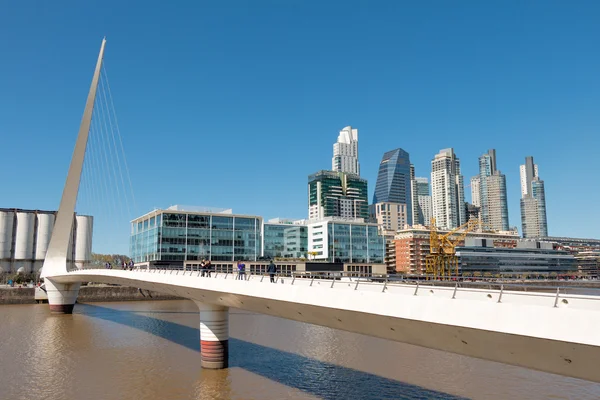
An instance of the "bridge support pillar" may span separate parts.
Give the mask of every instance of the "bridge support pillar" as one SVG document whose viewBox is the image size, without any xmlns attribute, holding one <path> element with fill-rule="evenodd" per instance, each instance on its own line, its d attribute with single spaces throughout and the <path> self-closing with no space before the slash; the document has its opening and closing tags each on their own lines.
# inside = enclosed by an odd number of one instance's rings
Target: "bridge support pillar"
<svg viewBox="0 0 600 400">
<path fill-rule="evenodd" d="M 60 314 L 71 314 L 73 310 L 75 302 L 76 302 L 80 286 L 80 283 L 61 283 L 55 282 L 48 278 L 45 278 L 45 286 L 47 293 L 51 313 Z"/>
<path fill-rule="evenodd" d="M 201 367 L 209 369 L 223 369 L 228 367 L 228 349 L 229 327 L 229 308 L 195 301 L 200 310 L 200 338 L 201 360 Z"/>
</svg>

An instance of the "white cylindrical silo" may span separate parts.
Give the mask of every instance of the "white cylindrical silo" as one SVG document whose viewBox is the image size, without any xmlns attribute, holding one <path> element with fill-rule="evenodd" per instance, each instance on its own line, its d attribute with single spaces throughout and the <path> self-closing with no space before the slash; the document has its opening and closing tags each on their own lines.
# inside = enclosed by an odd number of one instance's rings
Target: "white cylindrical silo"
<svg viewBox="0 0 600 400">
<path fill-rule="evenodd" d="M 91 216 L 78 215 L 76 218 L 77 225 L 75 245 L 75 262 L 77 267 L 80 268 L 91 262 L 92 246 L 93 222 L 93 217 Z"/>
<path fill-rule="evenodd" d="M 33 245 L 35 220 L 36 214 L 31 212 L 17 212 L 17 225 L 15 245 L 15 260 L 32 260 L 33 256 Z"/>
<path fill-rule="evenodd" d="M 14 224 L 14 212 L 10 211 L 0 211 L 0 268 L 5 272 L 11 272 L 11 257 L 12 243 Z"/>
<path fill-rule="evenodd" d="M 55 218 L 54 214 L 46 213 L 39 213 L 37 217 L 38 217 L 37 235 L 37 239 L 35 251 L 35 260 L 44 260 L 45 258 L 48 247 L 52 233 L 52 231 L 54 224 Z"/>
</svg>

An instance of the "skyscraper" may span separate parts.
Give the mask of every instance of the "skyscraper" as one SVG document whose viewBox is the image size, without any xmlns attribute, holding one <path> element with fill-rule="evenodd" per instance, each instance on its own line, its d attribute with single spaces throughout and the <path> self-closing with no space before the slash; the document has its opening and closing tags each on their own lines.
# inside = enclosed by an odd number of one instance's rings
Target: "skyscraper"
<svg viewBox="0 0 600 400">
<path fill-rule="evenodd" d="M 358 130 L 354 129 L 350 126 L 347 126 L 340 131 L 337 141 L 333 146 L 332 170 L 338 172 L 350 173 L 360 175 L 360 169 L 358 159 Z"/>
<path fill-rule="evenodd" d="M 367 181 L 361 178 L 357 175 L 331 171 L 320 171 L 308 177 L 309 205 L 309 219 L 318 219 L 331 216 L 350 218 L 358 218 L 369 219 L 368 204 Z"/>
<path fill-rule="evenodd" d="M 538 171 L 538 166 L 534 164 L 533 157 L 529 156 L 525 159 L 525 164 L 520 166 L 521 184 L 521 190 L 522 196 L 520 204 L 521 211 L 522 231 L 524 238 L 529 238 L 546 237 L 548 234 L 544 182 L 539 178 Z"/>
<path fill-rule="evenodd" d="M 411 180 L 411 187 L 413 202 L 413 214 L 412 225 L 423 225 L 428 226 L 430 223 L 432 215 L 431 196 L 429 192 L 429 183 L 427 178 L 420 177 L 416 177 Z"/>
<path fill-rule="evenodd" d="M 464 199 L 464 182 L 463 177 L 460 173 L 460 161 L 456 156 L 452 148 L 443 149 L 436 155 L 432 161 L 431 183 L 432 193 L 432 215 L 436 220 L 437 227 L 444 229 L 453 229 L 465 223 L 467 219 L 466 212 L 466 207 Z"/>
<path fill-rule="evenodd" d="M 478 175 L 471 178 L 471 199 L 472 205 L 479 207 L 480 207 L 481 203 L 480 198 L 480 179 L 479 175 Z"/>
<path fill-rule="evenodd" d="M 481 219 L 486 224 L 493 229 L 498 230 L 505 231 L 509 230 L 508 208 L 506 190 L 506 177 L 497 168 L 496 153 L 493 148 L 479 158 L 479 175 L 478 179 L 479 193 L 478 204 L 473 204 L 480 206 Z"/>
<path fill-rule="evenodd" d="M 406 205 L 407 221 L 412 221 L 411 173 L 411 167 L 409 154 L 401 148 L 384 153 L 379 168 L 377 181 L 373 198 L 373 204 L 382 203 L 397 203 Z"/>
</svg>

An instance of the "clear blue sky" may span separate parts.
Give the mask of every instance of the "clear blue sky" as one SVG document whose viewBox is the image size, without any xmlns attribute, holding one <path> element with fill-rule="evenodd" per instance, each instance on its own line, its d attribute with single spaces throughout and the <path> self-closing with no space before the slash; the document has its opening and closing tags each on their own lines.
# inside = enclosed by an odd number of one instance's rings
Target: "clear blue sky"
<svg viewBox="0 0 600 400">
<path fill-rule="evenodd" d="M 598 237 L 600 222 L 597 154 L 600 143 L 600 3 L 596 1 L 426 1 L 410 3 L 401 1 L 268 1 L 173 2 L 155 1 L 48 2 L 6 1 L 0 13 L 0 163 L 0 207 L 57 209 L 101 38 L 108 37 L 105 60 L 132 177 L 137 207 L 125 220 L 159 207 L 180 204 L 231 207 L 237 213 L 302 218 L 307 214 L 307 174 L 331 166 L 332 146 L 340 129 L 347 125 L 358 128 L 361 169 L 373 192 L 379 160 L 384 152 L 400 146 L 409 152 L 418 176 L 429 176 L 431 159 L 441 148 L 453 147 L 460 158 L 466 183 L 477 171 L 477 158 L 489 148 L 497 149 L 498 167 L 507 176 L 510 224 L 520 226 L 519 166 L 527 155 L 533 155 L 546 185 L 549 231 L 552 236 Z M 94 251 L 128 252 L 128 223 L 115 222 L 112 228 L 95 231 Z"/>
</svg>

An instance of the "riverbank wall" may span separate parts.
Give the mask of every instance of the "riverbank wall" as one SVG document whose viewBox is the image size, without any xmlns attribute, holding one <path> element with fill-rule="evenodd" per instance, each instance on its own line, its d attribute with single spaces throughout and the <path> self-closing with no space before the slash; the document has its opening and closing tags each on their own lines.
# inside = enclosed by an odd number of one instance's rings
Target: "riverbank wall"
<svg viewBox="0 0 600 400">
<path fill-rule="evenodd" d="M 161 300 L 177 300 L 182 298 L 162 293 L 145 290 L 140 291 L 136 288 L 119 286 L 81 286 L 78 298 L 78 303 L 95 302 L 128 301 Z M 5 304 L 32 304 L 36 303 L 35 296 L 35 288 L 0 288 L 0 305 Z"/>
</svg>

